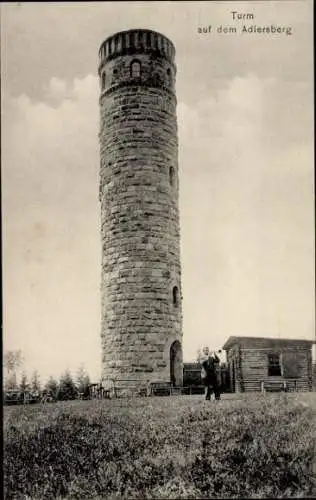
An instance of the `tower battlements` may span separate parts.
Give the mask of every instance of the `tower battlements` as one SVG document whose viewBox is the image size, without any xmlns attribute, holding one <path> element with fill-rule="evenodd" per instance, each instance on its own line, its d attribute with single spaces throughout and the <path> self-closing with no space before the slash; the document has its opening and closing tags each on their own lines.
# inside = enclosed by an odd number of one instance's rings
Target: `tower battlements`
<svg viewBox="0 0 316 500">
<path fill-rule="evenodd" d="M 115 34 L 105 40 L 101 46 L 99 53 L 100 61 L 98 71 L 100 82 L 101 97 L 122 87 L 133 86 L 154 87 L 163 89 L 170 93 L 175 97 L 175 85 L 176 67 L 174 62 L 175 50 L 173 45 L 170 40 L 163 35 L 149 30 L 130 30 Z"/>
<path fill-rule="evenodd" d="M 133 29 L 114 34 L 106 39 L 101 45 L 99 52 L 99 57 L 100 63 L 106 62 L 119 56 L 131 54 L 135 55 L 139 54 L 150 53 L 157 57 L 162 57 L 166 59 L 171 63 L 174 63 L 175 57 L 175 48 L 172 42 L 165 36 L 157 32 L 145 29 Z"/>
</svg>

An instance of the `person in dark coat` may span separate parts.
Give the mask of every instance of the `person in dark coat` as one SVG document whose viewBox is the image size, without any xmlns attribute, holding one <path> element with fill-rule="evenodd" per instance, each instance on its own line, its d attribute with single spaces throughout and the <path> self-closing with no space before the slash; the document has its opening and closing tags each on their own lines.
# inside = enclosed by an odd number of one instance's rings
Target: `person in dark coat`
<svg viewBox="0 0 316 500">
<path fill-rule="evenodd" d="M 204 347 L 203 352 L 204 356 L 202 360 L 202 369 L 201 374 L 202 378 L 205 388 L 205 399 L 210 401 L 212 392 L 214 392 L 215 400 L 220 400 L 220 387 L 218 381 L 218 371 L 220 362 L 219 358 L 215 352 L 210 353 L 208 347 Z"/>
</svg>

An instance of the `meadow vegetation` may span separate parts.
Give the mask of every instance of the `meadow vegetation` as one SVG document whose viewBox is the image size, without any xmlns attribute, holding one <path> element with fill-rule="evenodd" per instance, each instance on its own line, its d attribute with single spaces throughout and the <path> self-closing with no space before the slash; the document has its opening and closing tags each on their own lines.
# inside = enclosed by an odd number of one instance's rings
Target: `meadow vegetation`
<svg viewBox="0 0 316 500">
<path fill-rule="evenodd" d="M 316 421 L 315 417 L 316 393 L 305 394 L 281 394 L 225 395 L 221 402 L 205 402 L 201 396 L 184 396 L 95 401 L 78 401 L 25 407 L 5 408 L 4 421 L 4 483 L 6 499 L 100 499 L 131 498 L 152 499 L 175 498 L 248 498 L 316 497 L 315 454 Z"/>
</svg>

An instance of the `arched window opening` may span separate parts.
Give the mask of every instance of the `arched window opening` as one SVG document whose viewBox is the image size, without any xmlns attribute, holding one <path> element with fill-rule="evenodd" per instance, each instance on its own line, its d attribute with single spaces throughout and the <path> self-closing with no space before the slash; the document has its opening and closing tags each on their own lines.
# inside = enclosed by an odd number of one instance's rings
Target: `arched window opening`
<svg viewBox="0 0 316 500">
<path fill-rule="evenodd" d="M 175 174 L 174 167 L 170 166 L 169 171 L 169 181 L 171 186 L 174 186 L 175 176 Z"/>
<path fill-rule="evenodd" d="M 169 86 L 172 86 L 173 81 L 172 72 L 170 68 L 168 68 L 167 71 L 167 82 Z"/>
<path fill-rule="evenodd" d="M 183 368 L 182 349 L 180 341 L 174 341 L 170 347 L 170 354 L 169 352 L 170 360 L 170 381 L 173 386 L 179 387 L 183 385 Z"/>
<path fill-rule="evenodd" d="M 174 286 L 173 289 L 172 293 L 173 295 L 173 305 L 176 307 L 178 307 L 179 303 L 179 290 L 177 286 Z"/>
<path fill-rule="evenodd" d="M 118 72 L 117 68 L 114 68 L 113 70 L 111 82 L 112 84 L 116 84 L 117 82 Z"/>
<path fill-rule="evenodd" d="M 101 87 L 103 91 L 105 88 L 106 77 L 106 73 L 104 71 L 102 74 L 101 80 L 102 78 L 101 83 Z"/>
<path fill-rule="evenodd" d="M 130 70 L 131 72 L 131 77 L 134 78 L 140 78 L 141 74 L 141 65 L 139 61 L 133 61 L 131 64 Z"/>
<path fill-rule="evenodd" d="M 143 34 L 144 33 L 140 32 L 138 34 L 138 47 L 142 49 L 144 48 L 144 43 Z"/>
</svg>

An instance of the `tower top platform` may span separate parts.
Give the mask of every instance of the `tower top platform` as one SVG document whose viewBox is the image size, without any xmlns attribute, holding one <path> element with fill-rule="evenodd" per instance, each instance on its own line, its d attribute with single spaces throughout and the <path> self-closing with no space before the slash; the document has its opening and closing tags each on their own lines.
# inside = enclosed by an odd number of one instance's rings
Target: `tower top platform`
<svg viewBox="0 0 316 500">
<path fill-rule="evenodd" d="M 172 42 L 164 35 L 158 32 L 146 29 L 139 28 L 118 32 L 105 39 L 99 50 L 99 60 L 105 62 L 122 55 L 151 53 L 157 57 L 162 57 L 174 64 L 175 56 L 175 48 Z"/>
</svg>

